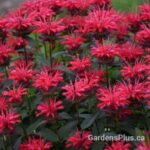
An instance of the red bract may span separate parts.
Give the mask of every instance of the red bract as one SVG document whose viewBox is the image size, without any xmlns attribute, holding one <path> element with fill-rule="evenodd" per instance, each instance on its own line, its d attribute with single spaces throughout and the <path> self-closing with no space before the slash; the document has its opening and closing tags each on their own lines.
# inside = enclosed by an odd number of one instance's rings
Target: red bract
<svg viewBox="0 0 150 150">
<path fill-rule="evenodd" d="M 54 145 L 50 142 L 46 142 L 43 138 L 36 139 L 38 138 L 29 138 L 28 141 L 20 145 L 19 150 L 50 150 L 53 146 Z"/>
<path fill-rule="evenodd" d="M 9 79 L 13 80 L 19 83 L 27 83 L 32 79 L 35 72 L 34 72 L 32 68 L 32 64 L 28 63 L 30 64 L 26 64 L 26 62 L 22 61 L 21 62 L 17 62 L 14 66 L 12 66 L 10 70 Z"/>
<path fill-rule="evenodd" d="M 145 4 L 143 5 L 142 5 L 138 8 L 140 8 L 140 16 L 142 21 L 150 21 L 150 5 L 149 4 Z"/>
<path fill-rule="evenodd" d="M 126 43 L 121 45 L 120 44 L 119 53 L 119 57 L 124 61 L 128 61 L 126 62 L 130 61 L 128 62 L 132 61 L 131 62 L 136 60 L 142 56 L 144 55 L 144 50 L 141 48 L 143 47 L 141 47 L 129 42 Z"/>
<path fill-rule="evenodd" d="M 84 45 L 85 39 L 76 35 L 69 35 L 64 37 L 64 41 L 61 43 L 67 45 L 68 49 L 71 50 L 78 50 L 79 46 L 80 47 L 83 43 Z"/>
<path fill-rule="evenodd" d="M 12 103 L 22 103 L 23 99 L 24 96 L 27 95 L 27 89 L 22 87 L 23 86 L 19 86 L 17 87 L 13 87 L 12 91 L 11 89 L 7 89 L 9 90 L 3 92 L 3 96 L 8 97 L 8 101 Z"/>
<path fill-rule="evenodd" d="M 97 106 L 98 108 L 103 109 L 113 109 L 117 110 L 121 107 L 128 106 L 129 104 L 129 102 L 126 97 L 122 95 L 122 94 L 118 89 L 117 87 L 112 87 L 111 89 L 111 87 L 108 89 L 104 88 L 100 88 L 98 91 L 98 99 L 100 102 Z"/>
<path fill-rule="evenodd" d="M 43 115 L 49 119 L 58 119 L 58 112 L 64 109 L 64 107 L 61 100 L 57 101 L 55 99 L 53 100 L 54 99 L 49 99 L 49 100 L 44 102 L 40 105 L 37 107 L 37 110 L 40 112 L 36 115 L 38 116 Z"/>
<path fill-rule="evenodd" d="M 116 11 L 112 10 L 107 10 L 109 11 L 103 10 L 95 10 L 91 12 L 90 12 L 86 18 L 85 21 L 85 32 L 96 32 L 94 33 L 98 32 L 101 33 L 105 31 L 108 31 L 117 30 L 117 24 L 120 19 L 120 17 Z"/>
<path fill-rule="evenodd" d="M 110 60 L 114 59 L 114 57 L 118 55 L 118 50 L 116 45 L 104 45 L 100 44 L 98 45 L 96 46 L 98 47 L 93 47 L 92 50 L 92 55 L 100 59 L 101 60 Z"/>
<path fill-rule="evenodd" d="M 59 84 L 60 83 L 63 81 L 63 76 L 62 72 L 58 71 L 52 72 L 49 73 L 47 70 L 43 70 L 45 71 L 42 71 L 38 74 L 37 74 L 34 85 L 35 87 L 40 89 L 41 90 L 47 91 L 52 89 L 53 88 L 57 87 Z"/>
<path fill-rule="evenodd" d="M 15 51 L 7 45 L 0 45 L 0 65 L 6 64 L 9 63 L 10 59 L 12 56 L 13 53 L 14 55 Z"/>
<path fill-rule="evenodd" d="M 93 144 L 92 140 L 89 139 L 89 137 L 91 134 L 91 132 L 90 131 L 86 131 L 82 132 L 77 131 L 74 136 L 69 137 L 69 139 L 68 139 L 66 147 L 68 148 L 72 147 L 76 149 L 79 149 L 90 150 L 91 145 Z"/>
<path fill-rule="evenodd" d="M 89 58 L 85 58 L 81 59 L 77 58 L 72 61 L 70 63 L 71 66 L 68 68 L 72 71 L 74 71 L 78 73 L 82 73 L 84 71 L 88 70 L 91 66 L 91 60 Z"/>
<path fill-rule="evenodd" d="M 21 122 L 20 118 L 20 114 L 19 114 L 12 112 L 8 112 L 5 114 L 1 114 L 0 117 L 0 134 L 4 133 L 5 132 L 10 132 L 14 130 L 17 124 L 19 124 Z"/>
<path fill-rule="evenodd" d="M 121 141 L 117 142 L 112 143 L 112 145 L 110 146 L 108 146 L 104 149 L 107 150 L 131 150 L 131 144 L 122 142 L 123 141 Z"/>
<path fill-rule="evenodd" d="M 1 97 L 0 100 L 0 114 L 2 114 L 6 112 L 10 107 L 10 104 L 9 103 L 5 98 Z"/>
<path fill-rule="evenodd" d="M 127 79 L 144 79 L 145 75 L 146 75 L 147 67 L 144 63 L 140 62 L 138 62 L 133 66 L 132 66 L 129 64 L 128 64 L 122 68 L 121 72 L 124 78 Z"/>
</svg>

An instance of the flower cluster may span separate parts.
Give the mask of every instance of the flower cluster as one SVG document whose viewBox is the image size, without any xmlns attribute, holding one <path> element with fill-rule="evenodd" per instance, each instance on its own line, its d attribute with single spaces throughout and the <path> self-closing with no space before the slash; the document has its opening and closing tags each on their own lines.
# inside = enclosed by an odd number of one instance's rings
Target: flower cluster
<svg viewBox="0 0 150 150">
<path fill-rule="evenodd" d="M 122 13 L 114 9 L 111 0 L 30 0 L 25 2 L 16 10 L 12 11 L 0 18 L 0 137 L 0 149 L 39 150 L 61 149 L 90 150 L 98 149 L 111 150 L 129 150 L 133 149 L 144 150 L 149 150 L 150 146 L 149 142 L 150 136 L 145 134 L 150 131 L 149 124 L 150 100 L 150 4 L 140 5 L 137 13 Z M 135 136 L 143 134 L 146 138 L 146 141 L 140 142 L 127 142 L 121 141 L 97 143 L 89 139 L 89 135 L 98 135 L 105 134 L 105 127 L 109 127 L 114 134 L 125 134 Z"/>
</svg>

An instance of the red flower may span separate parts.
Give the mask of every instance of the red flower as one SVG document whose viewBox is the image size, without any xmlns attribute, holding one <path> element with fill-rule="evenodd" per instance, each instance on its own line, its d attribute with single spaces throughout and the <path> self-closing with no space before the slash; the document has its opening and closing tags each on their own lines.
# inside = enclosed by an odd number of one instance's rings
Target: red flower
<svg viewBox="0 0 150 150">
<path fill-rule="evenodd" d="M 9 61 L 12 55 L 13 54 L 16 52 L 7 45 L 0 45 L 0 65 L 3 64 L 7 64 Z"/>
<path fill-rule="evenodd" d="M 10 38 L 9 45 L 11 46 L 16 50 L 23 48 L 27 45 L 28 45 L 28 41 L 22 38 L 23 37 L 19 37 L 17 38 Z"/>
<path fill-rule="evenodd" d="M 29 138 L 28 141 L 23 144 L 20 145 L 19 150 L 50 150 L 53 146 L 54 145 L 50 142 L 45 142 L 44 139 L 40 138 L 40 139 L 33 138 Z"/>
<path fill-rule="evenodd" d="M 145 4 L 139 7 L 140 9 L 140 16 L 142 21 L 150 21 L 150 5 L 149 4 Z"/>
<path fill-rule="evenodd" d="M 84 45 L 85 39 L 79 36 L 75 35 L 76 36 L 70 35 L 64 37 L 64 41 L 61 43 L 67 45 L 68 49 L 71 50 L 75 50 L 79 48 L 83 43 Z"/>
<path fill-rule="evenodd" d="M 113 0 L 91 0 L 91 3 L 96 4 L 101 6 L 105 6 L 112 3 L 110 2 Z"/>
<path fill-rule="evenodd" d="M 98 47 L 93 47 L 92 50 L 92 55 L 100 59 L 105 60 L 105 59 L 108 60 L 114 59 L 115 56 L 118 55 L 118 50 L 116 45 L 103 45 L 99 44 L 99 45 L 96 46 Z"/>
<path fill-rule="evenodd" d="M 107 150 L 131 150 L 131 144 L 122 142 L 123 141 L 121 141 L 117 142 L 112 143 L 112 145 L 110 146 L 108 146 L 104 149 Z"/>
<path fill-rule="evenodd" d="M 112 88 L 107 89 L 105 88 L 100 88 L 98 91 L 98 99 L 100 102 L 101 103 L 97 105 L 98 108 L 103 109 L 113 109 L 117 110 L 121 107 L 128 106 L 129 102 L 125 96 L 122 96 L 122 93 L 117 89 L 119 88 L 114 87 Z"/>
<path fill-rule="evenodd" d="M 144 143 L 144 142 L 140 144 L 137 146 L 137 150 L 149 150 L 150 148 L 150 142 L 149 141 L 147 142 Z"/>
<path fill-rule="evenodd" d="M 57 87 L 59 84 L 60 83 L 63 81 L 63 75 L 60 71 L 52 72 L 49 73 L 47 70 L 43 70 L 45 71 L 41 71 L 37 76 L 35 80 L 34 86 L 37 88 L 39 88 L 41 90 L 47 91 L 52 89 L 53 88 Z"/>
<path fill-rule="evenodd" d="M 20 115 L 16 113 L 12 112 L 8 112 L 5 114 L 1 114 L 0 117 L 0 134 L 8 131 L 10 132 L 13 131 L 16 125 L 21 122 L 20 117 Z"/>
<path fill-rule="evenodd" d="M 5 98 L 1 97 L 0 100 L 0 114 L 5 113 L 10 107 L 9 103 Z"/>
<path fill-rule="evenodd" d="M 75 1 L 71 0 L 68 0 L 64 2 L 64 7 L 73 12 L 75 10 L 79 10 L 83 11 L 87 9 L 88 9 L 89 5 L 90 7 L 91 1 L 89 0 L 73 0 Z"/>
<path fill-rule="evenodd" d="M 16 86 L 15 88 L 14 86 L 12 90 L 9 89 L 8 91 L 4 91 L 3 93 L 3 97 L 4 96 L 8 97 L 9 102 L 16 103 L 22 103 L 23 99 L 24 96 L 27 95 L 27 89 L 20 86 L 16 88 Z"/>
<path fill-rule="evenodd" d="M 89 138 L 89 137 L 91 134 L 91 132 L 90 131 L 82 132 L 82 133 L 78 131 L 77 131 L 74 136 L 73 136 L 68 139 L 66 147 L 68 148 L 72 147 L 76 149 L 79 149 L 90 150 L 90 148 L 93 143 Z"/>
<path fill-rule="evenodd" d="M 23 61 L 19 61 L 21 62 L 17 62 L 13 67 L 12 65 L 9 76 L 9 79 L 17 81 L 19 83 L 24 82 L 22 83 L 27 83 L 32 79 L 35 72 L 32 70 L 32 65 L 31 63 L 25 64 L 27 63 Z"/>
<path fill-rule="evenodd" d="M 137 30 L 140 26 L 140 20 L 141 22 L 140 17 L 138 14 L 130 13 L 129 15 L 128 13 L 127 19 L 129 26 L 132 32 L 132 30 Z"/>
<path fill-rule="evenodd" d="M 113 30 L 117 30 L 117 26 L 118 26 L 117 24 L 120 19 L 120 16 L 113 10 L 105 11 L 107 10 L 95 10 L 91 12 L 90 12 L 88 16 L 85 19 L 85 32 L 100 32 L 100 33 L 108 30 L 109 31 Z"/>
<path fill-rule="evenodd" d="M 135 100 L 140 101 L 140 102 L 144 99 L 145 93 L 145 89 L 146 91 L 145 87 L 145 83 L 143 82 L 139 83 L 141 82 L 136 82 L 133 84 L 132 85 L 129 81 L 129 83 L 121 83 L 117 85 L 118 92 L 119 90 L 120 92 L 122 96 L 122 97 L 126 97 L 127 99 L 132 101 Z"/>
<path fill-rule="evenodd" d="M 76 83 L 70 83 L 70 85 L 67 85 L 62 88 L 66 91 L 62 94 L 65 96 L 66 96 L 66 98 L 68 101 L 75 102 L 75 100 L 80 100 L 80 101 L 84 98 L 85 98 L 87 93 L 91 87 L 89 86 L 88 79 L 80 79 L 77 81 L 74 82 Z"/>
<path fill-rule="evenodd" d="M 120 44 L 119 51 L 119 56 L 122 60 L 127 61 L 134 61 L 141 57 L 142 55 L 143 57 L 144 51 L 141 47 L 140 47 L 136 45 L 129 42 L 126 43 L 121 45 Z"/>
<path fill-rule="evenodd" d="M 149 45 L 150 41 L 150 28 L 145 26 L 143 26 L 142 29 L 143 30 L 141 30 L 137 33 L 135 38 L 137 42 L 139 42 L 141 44 L 149 47 L 150 43 Z"/>
<path fill-rule="evenodd" d="M 88 70 L 91 66 L 91 60 L 89 58 L 85 58 L 81 59 L 77 58 L 70 62 L 71 66 L 68 68 L 72 71 L 74 71 L 78 73 L 82 73 L 84 71 Z"/>
<path fill-rule="evenodd" d="M 24 35 L 31 33 L 33 29 L 33 19 L 29 16 L 26 14 L 25 14 L 20 10 L 17 11 L 11 14 L 8 18 L 9 21 L 8 22 L 7 27 L 13 30 L 14 33 L 14 30 L 17 35 L 22 35 L 26 34 Z"/>
<path fill-rule="evenodd" d="M 43 115 L 50 119 L 57 119 L 58 117 L 58 113 L 59 111 L 64 109 L 64 105 L 63 107 L 62 102 L 61 100 L 57 101 L 52 99 L 48 99 L 50 100 L 44 102 L 37 107 L 37 110 L 40 112 L 36 115 L 38 116 Z"/>
<path fill-rule="evenodd" d="M 35 23 L 35 24 L 37 27 L 38 28 L 34 31 L 37 33 L 40 33 L 44 35 L 56 35 L 54 34 L 59 33 L 63 31 L 64 31 L 65 28 L 62 23 L 62 20 L 54 20 L 56 21 L 51 20 L 47 22 L 43 17 L 44 20 L 42 22 L 42 20 Z"/>
<path fill-rule="evenodd" d="M 146 71 L 147 71 L 147 67 L 144 63 L 140 62 L 137 63 L 133 66 L 132 66 L 129 64 L 128 64 L 122 68 L 121 72 L 124 78 L 129 79 L 129 78 L 134 79 L 138 79 L 136 78 L 143 79 L 144 79 Z"/>
</svg>

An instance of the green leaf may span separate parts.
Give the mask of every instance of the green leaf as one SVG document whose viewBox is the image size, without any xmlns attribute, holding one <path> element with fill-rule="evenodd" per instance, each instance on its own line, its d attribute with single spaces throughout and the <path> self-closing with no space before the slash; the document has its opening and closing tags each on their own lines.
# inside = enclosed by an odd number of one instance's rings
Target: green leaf
<svg viewBox="0 0 150 150">
<path fill-rule="evenodd" d="M 43 121 L 40 119 L 38 120 L 32 124 L 27 128 L 27 133 L 30 134 L 39 127 L 46 123 L 48 121 Z"/>
<path fill-rule="evenodd" d="M 81 125 L 82 129 L 85 129 L 90 127 L 94 122 L 98 116 L 99 116 L 100 112 L 98 112 L 94 115 L 90 116 L 86 118 L 85 119 L 82 123 Z"/>
<path fill-rule="evenodd" d="M 72 119 L 72 118 L 68 113 L 64 112 L 61 112 L 63 113 L 59 113 L 59 116 L 63 119 L 67 119 L 65 120 Z"/>
<path fill-rule="evenodd" d="M 42 130 L 41 128 L 41 131 L 35 134 L 43 137 L 44 137 L 45 140 L 51 140 L 49 141 L 55 142 L 59 141 L 57 134 L 55 133 L 51 130 L 47 128 L 43 128 Z"/>
<path fill-rule="evenodd" d="M 78 121 L 72 121 L 70 122 L 64 126 L 59 129 L 58 132 L 59 136 L 64 139 L 68 139 L 67 138 L 71 132 L 75 131 L 76 130 L 77 122 Z"/>
</svg>

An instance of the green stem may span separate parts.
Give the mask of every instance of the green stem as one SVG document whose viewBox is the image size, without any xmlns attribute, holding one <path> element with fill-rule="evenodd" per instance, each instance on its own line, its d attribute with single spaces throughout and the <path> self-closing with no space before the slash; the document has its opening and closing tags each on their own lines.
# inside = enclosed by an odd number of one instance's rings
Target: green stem
<svg viewBox="0 0 150 150">
<path fill-rule="evenodd" d="M 28 60 L 26 47 L 24 47 L 24 58 L 27 66 L 28 63 Z"/>
<path fill-rule="evenodd" d="M 52 67 L 52 62 L 53 64 L 52 59 L 52 42 L 50 43 L 49 41 L 49 53 L 50 65 L 51 69 Z"/>
</svg>

